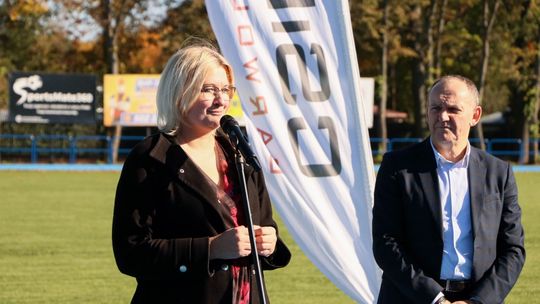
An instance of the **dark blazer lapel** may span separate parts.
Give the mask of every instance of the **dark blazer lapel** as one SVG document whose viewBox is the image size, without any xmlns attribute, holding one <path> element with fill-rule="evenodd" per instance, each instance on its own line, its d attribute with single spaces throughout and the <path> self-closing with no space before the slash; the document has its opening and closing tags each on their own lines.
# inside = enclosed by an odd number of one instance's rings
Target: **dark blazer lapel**
<svg viewBox="0 0 540 304">
<path fill-rule="evenodd" d="M 468 168 L 469 189 L 470 193 L 470 197 L 471 213 L 474 237 L 478 235 L 482 231 L 478 231 L 479 227 L 478 225 L 475 225 L 475 218 L 480 218 L 481 212 L 483 211 L 482 204 L 484 193 L 484 184 L 486 172 L 486 168 L 483 163 L 479 158 L 479 154 L 471 147 L 471 151 Z"/>
<path fill-rule="evenodd" d="M 187 155 L 178 144 L 171 142 L 172 138 L 167 138 L 165 135 L 161 134 L 160 138 L 150 154 L 153 157 L 164 164 L 171 175 L 176 176 L 184 184 L 200 195 L 219 215 L 222 227 L 232 227 L 235 225 L 227 217 L 223 215 L 223 208 L 218 201 L 215 185 L 211 185 L 208 179 L 198 167 Z"/>
<path fill-rule="evenodd" d="M 478 152 L 471 146 L 471 151 L 468 168 L 468 176 L 470 196 L 471 215 L 471 219 L 473 235 L 473 242 L 476 243 L 476 239 L 482 235 L 481 226 L 475 219 L 483 218 L 482 213 L 484 210 L 482 206 L 484 194 L 484 184 L 486 172 L 486 168 Z M 474 259 L 481 257 L 476 252 L 477 246 L 473 246 L 473 279 L 476 277 L 474 263 L 475 265 Z"/>
<path fill-rule="evenodd" d="M 217 193 L 215 190 L 216 185 L 212 185 L 208 179 L 201 170 L 191 159 L 187 158 L 185 162 L 181 165 L 177 172 L 179 180 L 199 194 L 206 201 L 218 212 L 221 208 L 217 199 Z"/>
<path fill-rule="evenodd" d="M 438 183 L 436 173 L 436 171 L 432 171 L 428 172 L 423 172 L 419 173 L 422 186 L 426 200 L 428 207 L 429 205 L 430 210 L 439 230 L 439 234 L 442 240 L 443 235 L 442 222 L 442 214 L 438 191 Z"/>
<path fill-rule="evenodd" d="M 439 189 L 437 173 L 437 167 L 434 154 L 430 143 L 429 138 L 423 142 L 423 146 L 422 153 L 417 156 L 421 167 L 419 169 L 418 174 L 421 186 L 425 197 L 426 203 L 429 207 L 436 224 L 438 228 L 441 239 L 443 238 L 442 215 L 441 205 L 439 195 Z"/>
</svg>

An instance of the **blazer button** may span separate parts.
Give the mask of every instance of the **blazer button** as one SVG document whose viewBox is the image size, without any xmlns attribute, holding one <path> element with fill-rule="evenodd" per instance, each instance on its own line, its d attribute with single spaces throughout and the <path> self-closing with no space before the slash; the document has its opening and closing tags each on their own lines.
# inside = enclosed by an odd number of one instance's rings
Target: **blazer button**
<svg viewBox="0 0 540 304">
<path fill-rule="evenodd" d="M 227 264 L 223 264 L 222 263 L 221 268 L 223 271 L 227 271 L 229 269 L 229 265 Z"/>
<path fill-rule="evenodd" d="M 181 265 L 179 268 L 179 270 L 181 273 L 185 273 L 187 271 L 187 267 L 185 265 Z"/>
<path fill-rule="evenodd" d="M 184 169 L 181 168 L 181 170 L 180 168 L 178 172 L 182 174 L 185 172 Z"/>
</svg>

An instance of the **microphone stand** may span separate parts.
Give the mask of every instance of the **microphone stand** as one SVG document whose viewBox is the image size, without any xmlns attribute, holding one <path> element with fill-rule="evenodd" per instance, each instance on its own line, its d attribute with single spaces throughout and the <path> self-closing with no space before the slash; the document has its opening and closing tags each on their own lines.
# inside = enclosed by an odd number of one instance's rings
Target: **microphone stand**
<svg viewBox="0 0 540 304">
<path fill-rule="evenodd" d="M 234 136 L 228 135 L 235 149 L 235 163 L 239 179 L 241 185 L 243 208 L 246 225 L 248 229 L 250 240 L 252 261 L 255 267 L 255 273 L 258 287 L 258 292 L 260 300 L 260 303 L 266 304 L 267 303 L 266 299 L 265 288 L 260 260 L 257 251 L 255 234 L 253 224 L 252 213 L 250 207 L 244 168 L 245 162 L 238 148 L 238 139 Z"/>
</svg>

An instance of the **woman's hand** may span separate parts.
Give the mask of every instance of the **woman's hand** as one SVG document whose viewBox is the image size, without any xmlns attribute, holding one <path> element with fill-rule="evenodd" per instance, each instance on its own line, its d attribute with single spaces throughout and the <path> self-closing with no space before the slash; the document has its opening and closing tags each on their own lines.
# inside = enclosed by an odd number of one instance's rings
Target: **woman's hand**
<svg viewBox="0 0 540 304">
<path fill-rule="evenodd" d="M 262 256 L 268 257 L 274 252 L 277 240 L 276 229 L 270 226 L 261 227 L 261 226 L 254 225 L 255 236 L 256 238 L 257 253 Z"/>
<path fill-rule="evenodd" d="M 251 249 L 248 229 L 244 226 L 237 226 L 239 227 L 232 228 L 216 236 L 210 238 L 209 250 L 210 252 L 210 259 L 233 259 L 247 256 L 251 253 Z"/>
<path fill-rule="evenodd" d="M 210 238 L 210 259 L 233 259 L 247 256 L 251 253 L 251 249 L 248 229 L 244 226 L 237 226 L 239 227 L 232 228 L 216 236 Z M 277 240 L 276 231 L 274 227 L 268 226 L 263 227 L 254 225 L 255 238 L 256 238 L 257 253 L 262 256 L 268 257 L 274 252 Z"/>
</svg>

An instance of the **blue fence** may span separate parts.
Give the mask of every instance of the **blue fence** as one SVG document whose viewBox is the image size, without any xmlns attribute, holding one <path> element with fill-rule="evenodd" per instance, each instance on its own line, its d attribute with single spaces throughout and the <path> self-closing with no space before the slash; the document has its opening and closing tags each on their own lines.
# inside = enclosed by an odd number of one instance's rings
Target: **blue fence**
<svg viewBox="0 0 540 304">
<path fill-rule="evenodd" d="M 3 159 L 5 155 L 15 155 L 19 157 L 27 158 L 32 163 L 39 163 L 40 157 L 53 155 L 62 157 L 67 159 L 70 164 L 77 163 L 81 157 L 89 157 L 93 159 L 101 159 L 108 164 L 112 163 L 113 155 L 113 147 L 114 137 L 109 136 L 95 135 L 67 136 L 69 135 L 31 135 L 9 134 L 0 134 L 0 158 Z M 485 139 L 485 143 L 487 152 L 496 156 L 510 158 L 518 158 L 523 144 L 521 139 L 515 138 L 494 138 L 492 139 Z M 422 138 L 390 138 L 386 140 L 386 147 L 387 151 L 401 148 L 422 141 Z M 122 144 L 118 151 L 118 157 L 124 156 L 129 152 L 134 144 L 144 138 L 143 136 L 121 136 L 120 139 Z M 380 144 L 383 142 L 382 138 L 370 138 L 372 152 L 374 156 L 383 154 L 379 149 Z M 469 139 L 473 145 L 478 145 L 479 140 L 475 138 Z M 540 143 L 540 139 L 531 139 L 529 144 Z M 533 153 L 532 148 L 530 153 Z"/>
<path fill-rule="evenodd" d="M 113 157 L 113 147 L 114 137 L 109 136 L 95 135 L 70 136 L 66 135 L 30 135 L 8 134 L 0 134 L 0 155 L 5 154 L 24 156 L 29 156 L 30 163 L 38 163 L 40 156 L 47 155 L 57 155 L 63 157 L 67 157 L 69 163 L 75 164 L 82 155 L 89 156 L 93 158 L 102 159 L 108 163 L 112 163 Z M 143 136 L 121 136 L 120 141 L 127 144 L 128 148 L 118 148 L 118 156 L 126 155 L 134 144 L 144 138 Z"/>
<path fill-rule="evenodd" d="M 486 151 L 491 154 L 500 157 L 510 157 L 518 158 L 523 148 L 523 141 L 518 138 L 493 138 L 491 139 L 483 139 L 486 147 Z M 398 149 L 415 143 L 421 142 L 424 138 L 390 138 L 386 140 L 386 148 L 388 152 L 394 149 Z M 379 145 L 384 142 L 382 138 L 370 138 L 372 151 L 374 156 L 382 154 L 382 151 L 379 150 Z M 532 144 L 540 144 L 540 139 L 529 139 L 529 147 L 531 147 L 528 154 L 533 155 Z M 470 138 L 469 140 L 472 145 L 479 146 L 480 140 L 477 138 Z"/>
</svg>

